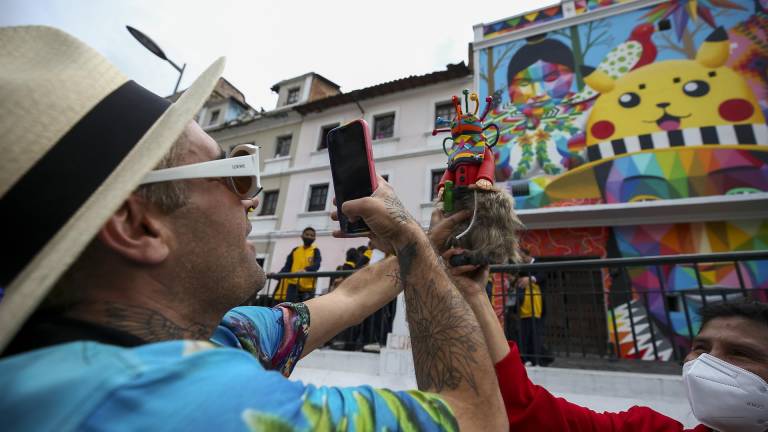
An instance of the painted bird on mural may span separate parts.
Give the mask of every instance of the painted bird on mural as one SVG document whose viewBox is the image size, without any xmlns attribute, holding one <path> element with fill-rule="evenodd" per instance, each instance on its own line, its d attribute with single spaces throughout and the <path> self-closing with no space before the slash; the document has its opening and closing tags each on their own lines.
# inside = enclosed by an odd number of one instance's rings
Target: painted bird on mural
<svg viewBox="0 0 768 432">
<path fill-rule="evenodd" d="M 637 25 L 632 31 L 628 40 L 639 43 L 642 49 L 642 53 L 635 64 L 630 68 L 633 70 L 651 63 L 655 60 L 658 53 L 657 47 L 652 40 L 652 36 L 655 30 L 653 25 L 648 23 Z"/>
</svg>

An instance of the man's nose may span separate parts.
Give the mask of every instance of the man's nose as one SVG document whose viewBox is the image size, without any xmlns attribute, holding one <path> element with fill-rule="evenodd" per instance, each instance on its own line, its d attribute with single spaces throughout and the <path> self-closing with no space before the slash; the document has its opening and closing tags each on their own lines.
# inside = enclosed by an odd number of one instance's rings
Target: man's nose
<svg viewBox="0 0 768 432">
<path fill-rule="evenodd" d="M 258 206 L 259 202 L 257 198 L 254 198 L 250 199 L 245 199 L 241 200 L 242 205 L 243 205 L 246 210 L 254 210 Z"/>
</svg>

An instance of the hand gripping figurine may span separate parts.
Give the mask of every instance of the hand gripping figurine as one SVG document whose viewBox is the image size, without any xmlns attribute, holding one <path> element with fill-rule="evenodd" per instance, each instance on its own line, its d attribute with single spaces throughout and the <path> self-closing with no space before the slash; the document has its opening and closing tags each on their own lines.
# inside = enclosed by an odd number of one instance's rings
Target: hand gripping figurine
<svg viewBox="0 0 768 432">
<path fill-rule="evenodd" d="M 486 106 L 480 119 L 476 116 L 479 106 L 478 95 L 465 89 L 463 93 L 467 113 L 462 113 L 460 99 L 454 95 L 452 100 L 456 110 L 456 117 L 450 123 L 450 128 L 434 129 L 432 135 L 448 131 L 452 135 L 443 140 L 443 148 L 448 158 L 447 168 L 438 186 L 437 204 L 442 203 L 444 212 L 448 215 L 465 209 L 473 212 L 471 220 L 463 222 L 458 226 L 449 240 L 450 246 L 465 249 L 465 254 L 452 257 L 451 265 L 475 264 L 479 265 L 507 263 L 509 259 L 517 260 L 517 231 L 523 227 L 514 212 L 514 203 L 510 195 L 493 186 L 495 165 L 492 148 L 498 139 L 498 127 L 493 123 L 483 126 L 483 122 L 491 107 L 493 98 L 486 98 Z M 495 128 L 497 132 L 493 144 L 489 144 L 485 134 L 489 128 Z M 469 113 L 469 100 L 475 102 L 474 111 Z M 438 118 L 438 125 L 448 124 L 448 120 Z M 452 139 L 451 151 L 446 150 L 445 144 Z"/>
</svg>

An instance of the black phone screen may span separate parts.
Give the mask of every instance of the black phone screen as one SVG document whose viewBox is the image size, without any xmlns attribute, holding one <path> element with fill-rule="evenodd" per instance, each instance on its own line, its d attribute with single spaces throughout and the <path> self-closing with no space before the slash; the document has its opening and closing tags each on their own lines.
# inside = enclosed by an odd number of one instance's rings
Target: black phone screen
<svg viewBox="0 0 768 432">
<path fill-rule="evenodd" d="M 368 164 L 368 157 L 366 152 L 365 131 L 361 122 L 357 121 L 329 131 L 327 143 L 337 205 L 341 230 L 347 233 L 369 232 L 367 225 L 361 220 L 350 223 L 341 211 L 342 204 L 347 201 L 370 196 L 373 192 Z"/>
</svg>

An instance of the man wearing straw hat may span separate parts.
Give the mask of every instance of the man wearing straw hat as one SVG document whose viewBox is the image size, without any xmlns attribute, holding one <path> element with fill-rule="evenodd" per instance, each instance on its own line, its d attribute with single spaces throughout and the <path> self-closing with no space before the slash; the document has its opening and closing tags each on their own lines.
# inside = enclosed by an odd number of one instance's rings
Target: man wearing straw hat
<svg viewBox="0 0 768 432">
<path fill-rule="evenodd" d="M 385 181 L 372 197 L 344 203 L 347 216 L 364 218 L 379 239 L 398 251 L 399 256 L 349 278 L 366 295 L 355 297 L 347 289 L 303 303 L 285 303 L 273 309 L 250 307 L 235 308 L 265 281 L 247 237 L 250 227 L 246 215 L 259 191 L 257 148 L 242 145 L 227 154 L 191 120 L 209 95 L 223 68 L 223 59 L 214 62 L 173 105 L 127 79 L 94 50 L 61 31 L 45 27 L 0 27 L 0 228 L 6 253 L 0 265 L 0 285 L 6 295 L 0 303 L 0 413 L 4 429 L 25 430 L 119 429 L 124 430 L 263 430 L 476 429 L 499 430 L 506 428 L 503 406 L 486 346 L 474 316 L 446 274 L 417 223 L 407 213 Z M 286 380 L 299 357 L 396 296 L 400 283 L 405 289 L 420 391 L 400 392 L 367 387 L 320 388 Z"/>
</svg>

